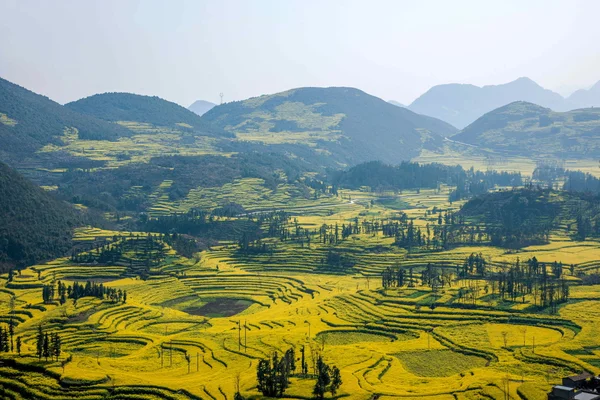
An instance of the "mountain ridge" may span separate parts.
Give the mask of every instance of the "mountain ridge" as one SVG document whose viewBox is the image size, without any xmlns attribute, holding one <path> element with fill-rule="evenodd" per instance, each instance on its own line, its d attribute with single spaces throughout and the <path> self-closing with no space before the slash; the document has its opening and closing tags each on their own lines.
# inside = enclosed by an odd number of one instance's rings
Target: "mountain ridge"
<svg viewBox="0 0 600 400">
<path fill-rule="evenodd" d="M 201 116 L 217 105 L 217 104 L 204 100 L 197 100 L 189 106 L 188 109 L 189 110 L 200 116 Z"/>
<path fill-rule="evenodd" d="M 504 84 L 479 86 L 468 84 L 455 84 L 455 83 L 436 85 L 420 96 L 408 106 L 409 109 L 420 114 L 431 116 L 445 121 L 460 129 L 465 127 L 484 114 L 497 108 L 515 101 L 526 101 L 542 105 L 557 111 L 567 111 L 569 107 L 567 100 L 557 93 L 544 88 L 529 78 L 523 77 Z"/>
<path fill-rule="evenodd" d="M 82 114 L 90 115 L 110 122 L 129 121 L 148 123 L 158 126 L 162 126 L 180 129 L 188 128 L 207 136 L 221 136 L 221 132 L 216 132 L 212 127 L 203 123 L 199 116 L 186 108 L 157 96 L 148 96 L 131 93 L 119 92 L 109 92 L 92 95 L 67 104 L 64 106 Z"/>
<path fill-rule="evenodd" d="M 389 162 L 396 162 L 416 156 L 424 146 L 435 147 L 441 145 L 443 137 L 454 133 L 456 129 L 447 123 L 430 117 L 419 115 L 407 109 L 396 106 L 355 88 L 343 87 L 305 87 L 292 89 L 282 92 L 224 104 L 211 109 L 201 118 L 217 127 L 236 134 L 239 140 L 280 141 L 291 143 L 300 138 L 320 151 L 327 152 L 344 164 L 378 159 Z"/>
</svg>

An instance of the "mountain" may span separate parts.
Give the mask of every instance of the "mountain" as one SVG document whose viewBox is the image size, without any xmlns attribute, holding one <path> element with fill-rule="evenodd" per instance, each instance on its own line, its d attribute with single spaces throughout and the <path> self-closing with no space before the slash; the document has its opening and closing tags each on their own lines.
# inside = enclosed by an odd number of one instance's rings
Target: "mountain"
<svg viewBox="0 0 600 400">
<path fill-rule="evenodd" d="M 529 78 L 520 78 L 515 81 L 499 85 L 490 85 L 481 87 L 467 84 L 447 84 L 435 86 L 414 101 L 408 108 L 417 113 L 431 116 L 447 122 L 461 129 L 468 125 L 484 114 L 514 101 L 528 101 L 556 111 L 565 111 L 570 109 L 567 101 L 559 94 L 543 88 Z"/>
<path fill-rule="evenodd" d="M 115 140 L 121 137 L 131 135 L 131 131 L 116 124 L 111 123 L 89 116 L 80 114 L 49 99 L 8 81 L 0 78 L 0 160 L 19 160 L 25 155 L 30 155 L 40 148 L 47 144 L 61 144 L 59 137 L 63 135 L 66 128 L 76 128 L 80 138 L 99 140 Z"/>
<path fill-rule="evenodd" d="M 200 116 L 201 116 L 211 109 L 217 105 L 213 103 L 208 101 L 202 100 L 198 100 L 188 107 L 188 111 L 189 110 Z"/>
<path fill-rule="evenodd" d="M 124 121 L 132 121 L 146 123 L 154 125 L 179 129 L 189 129 L 206 136 L 219 136 L 223 133 L 214 129 L 202 121 L 199 116 L 187 109 L 175 103 L 153 96 L 146 96 L 128 93 L 106 93 L 94 95 L 66 104 L 65 107 L 82 114 L 90 115 L 100 119 L 113 122 Z"/>
<path fill-rule="evenodd" d="M 399 107 L 405 107 L 407 106 L 403 104 L 394 100 L 389 100 L 388 103 L 392 104 Z"/>
<path fill-rule="evenodd" d="M 567 112 L 555 112 L 549 109 L 527 102 L 514 102 L 485 114 L 452 138 L 454 140 L 508 154 L 528 156 L 534 155 L 538 156 L 545 155 L 566 158 L 587 158 L 600 156 L 600 109 L 592 108 L 574 110 Z"/>
<path fill-rule="evenodd" d="M 31 265 L 40 261 L 64 255 L 71 248 L 72 231 L 79 219 L 77 213 L 71 206 L 56 199 L 29 181 L 5 164 L 0 162 L 0 228 L 0 270 L 9 266 L 18 266 Z"/>
<path fill-rule="evenodd" d="M 567 100 L 574 108 L 597 107 L 600 107 L 600 80 L 593 86 L 589 90 L 581 89 L 575 92 L 568 97 Z"/>
<path fill-rule="evenodd" d="M 385 101 L 354 88 L 340 87 L 321 88 L 307 87 L 225 104 L 215 107 L 202 116 L 202 120 L 236 135 L 239 140 L 267 143 L 293 143 L 308 146 L 322 154 L 327 154 L 341 164 L 354 164 L 365 161 L 376 160 L 394 163 L 417 156 L 423 148 L 436 148 L 440 146 L 444 136 L 452 135 L 457 129 L 442 121 L 417 114 L 407 109 L 395 106 Z"/>
</svg>

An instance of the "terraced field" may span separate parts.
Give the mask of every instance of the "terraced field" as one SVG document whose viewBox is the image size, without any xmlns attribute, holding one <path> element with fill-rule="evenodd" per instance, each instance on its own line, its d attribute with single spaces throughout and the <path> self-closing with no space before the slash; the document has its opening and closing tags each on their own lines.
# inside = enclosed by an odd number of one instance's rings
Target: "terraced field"
<svg viewBox="0 0 600 400">
<path fill-rule="evenodd" d="M 393 239 L 370 233 L 352 234 L 334 248 L 354 259 L 352 268 L 341 270 L 323 264 L 331 245 L 270 238 L 274 251 L 252 255 L 241 253 L 235 243 L 223 242 L 189 260 L 164 244 L 124 251 L 121 261 L 112 266 L 63 258 L 24 269 L 9 283 L 5 274 L 0 284 L 0 326 L 16 322 L 15 336 L 22 337 L 21 355 L 3 352 L 0 376 L 4 398 L 233 399 L 238 375 L 242 394 L 259 398 L 256 388 L 256 369 L 259 360 L 294 347 L 297 356 L 305 347 L 309 374 L 303 377 L 297 370 L 285 395 L 292 398 L 308 398 L 312 392 L 315 355 L 320 353 L 328 364 L 340 367 L 343 382 L 338 395 L 354 399 L 417 398 L 431 400 L 503 398 L 507 379 L 510 399 L 543 400 L 550 386 L 567 373 L 600 372 L 599 336 L 600 286 L 581 286 L 577 274 L 596 270 L 600 264 L 600 244 L 595 241 L 576 242 L 558 230 L 549 244 L 512 252 L 487 246 L 465 246 L 442 251 L 410 251 L 393 246 Z M 421 272 L 428 263 L 453 275 L 469 254 L 483 252 L 495 268 L 506 262 L 536 256 L 542 263 L 557 260 L 575 264 L 573 276 L 568 275 L 572 298 L 554 314 L 548 310 L 531 308 L 531 297 L 512 302 L 486 292 L 484 280 L 452 278 L 450 285 L 434 291 L 420 280 Z M 338 199 L 308 200 L 292 212 L 298 227 L 309 230 L 359 219 L 386 219 L 407 212 L 420 227 L 435 221 L 436 216 L 426 213 L 434 208 L 457 209 L 446 202 L 448 187 L 438 191 L 380 193 L 343 191 Z M 61 304 L 57 299 L 42 302 L 42 286 L 91 281 L 128 293 L 126 303 L 87 297 Z M 132 240 L 148 240 L 146 233 L 121 233 L 89 227 L 77 230 L 75 237 L 82 255 Z M 34 355 L 37 330 L 40 325 L 48 332 L 60 332 L 64 349 L 58 361 L 39 359 Z M 381 272 L 388 267 L 414 269 L 413 287 L 382 288 Z M 134 268 L 136 260 L 152 249 L 157 252 L 147 277 Z M 467 284 L 479 293 L 466 305 L 459 293 Z M 270 208 L 285 203 L 285 194 L 279 193 L 267 195 Z M 241 195 L 253 183 L 245 180 L 224 194 Z M 184 201 L 210 206 L 215 198 L 197 195 Z M 157 204 L 166 200 L 156 193 Z M 248 206 L 255 200 L 248 194 Z"/>
</svg>

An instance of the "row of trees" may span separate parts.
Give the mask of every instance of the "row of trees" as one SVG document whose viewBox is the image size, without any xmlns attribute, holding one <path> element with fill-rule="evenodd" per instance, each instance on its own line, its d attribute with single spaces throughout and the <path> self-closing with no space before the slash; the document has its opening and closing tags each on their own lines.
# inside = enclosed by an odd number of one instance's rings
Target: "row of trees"
<svg viewBox="0 0 600 400">
<path fill-rule="evenodd" d="M 516 263 L 507 263 L 492 266 L 482 255 L 473 253 L 465 259 L 463 266 L 456 266 L 456 274 L 452 273 L 452 269 L 447 267 L 439 268 L 430 263 L 421 271 L 420 281 L 423 286 L 429 286 L 434 292 L 441 287 L 452 284 L 453 280 L 462 280 L 462 286 L 458 291 L 457 302 L 475 304 L 480 295 L 480 287 L 475 283 L 479 280 L 483 280 L 487 283 L 483 289 L 485 294 L 498 295 L 499 299 L 516 302 L 520 299 L 524 304 L 528 295 L 532 299 L 534 305 L 543 308 L 549 308 L 553 312 L 557 311 L 558 304 L 568 301 L 570 293 L 569 285 L 564 276 L 566 269 L 561 262 L 541 263 L 534 256 L 523 263 L 517 258 Z M 416 281 L 412 267 L 408 268 L 408 274 L 404 268 L 399 267 L 395 269 L 389 267 L 381 272 L 382 286 L 386 289 L 393 287 L 414 287 Z M 575 272 L 572 264 L 569 268 L 571 275 Z"/>
<path fill-rule="evenodd" d="M 6 328 L 0 326 L 0 352 L 14 352 L 15 348 L 14 331 L 14 324 L 10 323 Z M 19 356 L 21 352 L 21 338 L 20 336 L 16 338 L 16 349 Z"/>
<path fill-rule="evenodd" d="M 74 281 L 73 286 L 67 285 L 59 280 L 56 284 L 52 283 L 53 284 L 44 285 L 42 291 L 42 295 L 44 303 L 50 303 L 54 301 L 57 294 L 61 305 L 66 303 L 67 298 L 73 299 L 75 303 L 79 298 L 86 297 L 95 297 L 102 300 L 106 299 L 114 303 L 126 303 L 127 299 L 127 294 L 126 290 L 117 289 L 104 286 L 102 283 L 98 284 L 94 282 L 88 281 L 84 284 L 82 284 Z"/>
<path fill-rule="evenodd" d="M 49 358 L 56 358 L 57 362 L 62 352 L 62 342 L 61 338 L 58 333 L 54 332 L 50 333 L 44 332 L 42 325 L 38 326 L 38 330 L 36 338 L 36 355 L 40 361 L 43 357 L 47 362 Z"/>
</svg>

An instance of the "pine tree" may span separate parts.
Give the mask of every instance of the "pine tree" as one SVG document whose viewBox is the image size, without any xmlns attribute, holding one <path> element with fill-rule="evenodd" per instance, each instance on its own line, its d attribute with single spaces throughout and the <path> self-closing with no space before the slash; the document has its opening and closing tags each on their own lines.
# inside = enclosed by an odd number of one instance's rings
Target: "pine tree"
<svg viewBox="0 0 600 400">
<path fill-rule="evenodd" d="M 45 333 L 44 336 L 42 349 L 43 355 L 43 356 L 47 362 L 49 360 L 47 359 L 51 356 L 50 347 L 50 341 L 48 333 Z"/>
</svg>

